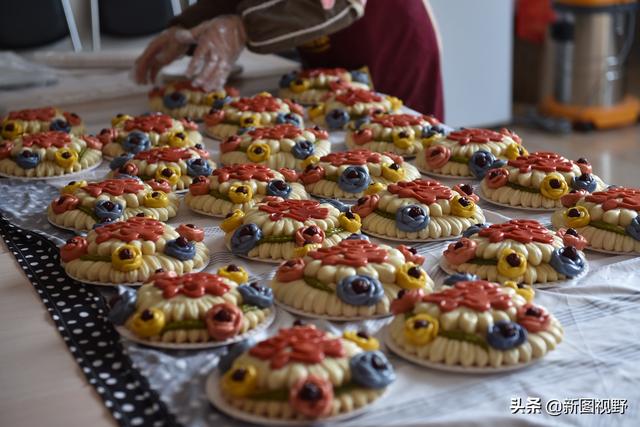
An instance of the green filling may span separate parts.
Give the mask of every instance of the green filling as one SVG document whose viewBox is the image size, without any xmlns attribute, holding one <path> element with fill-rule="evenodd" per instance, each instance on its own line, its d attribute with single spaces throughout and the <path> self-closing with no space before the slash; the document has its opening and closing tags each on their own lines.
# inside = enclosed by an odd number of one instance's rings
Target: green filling
<svg viewBox="0 0 640 427">
<path fill-rule="evenodd" d="M 197 319 L 193 319 L 189 320 L 184 320 L 171 322 L 164 326 L 163 330 L 162 330 L 161 334 L 169 331 L 176 330 L 186 330 L 205 329 L 205 324 L 203 320 Z"/>
<path fill-rule="evenodd" d="M 509 183 L 508 181 L 506 185 L 514 189 L 527 192 L 537 194 L 541 192 L 537 189 L 525 186 L 510 182 Z"/>
<path fill-rule="evenodd" d="M 319 280 L 313 277 L 309 276 L 304 276 L 303 279 L 307 285 L 319 290 L 333 294 L 334 290 L 330 287 Z"/>
<path fill-rule="evenodd" d="M 100 220 L 95 214 L 93 210 L 87 207 L 83 206 L 78 206 L 77 209 L 81 211 L 87 215 L 91 217 L 97 222 L 101 221 Z"/>
<path fill-rule="evenodd" d="M 247 313 L 251 311 L 259 310 L 259 307 L 252 305 L 248 304 L 244 304 L 240 307 L 243 313 Z"/>
<path fill-rule="evenodd" d="M 267 391 L 259 392 L 249 397 L 253 400 L 268 401 L 288 401 L 289 397 L 290 389 L 279 389 L 277 390 L 271 390 Z M 352 383 L 348 383 L 337 387 L 333 387 L 334 395 L 339 395 L 347 393 L 359 388 L 363 388 Z"/>
<path fill-rule="evenodd" d="M 93 255 L 86 254 L 81 256 L 80 259 L 84 261 L 93 261 L 97 262 L 100 261 L 107 262 L 111 262 L 111 256 Z"/>
<path fill-rule="evenodd" d="M 85 148 L 84 146 L 80 152 L 79 152 L 78 156 L 78 160 L 81 160 L 84 155 L 88 149 L 86 145 Z"/>
<path fill-rule="evenodd" d="M 257 245 L 268 243 L 284 243 L 291 242 L 295 240 L 294 236 L 267 236 L 269 237 L 264 237 L 257 242 Z M 345 231 L 342 227 L 337 227 L 335 228 L 330 228 L 325 231 L 325 237 L 330 237 L 334 235 Z"/>
<path fill-rule="evenodd" d="M 469 160 L 470 159 L 462 156 L 453 155 L 450 157 L 450 161 L 463 164 L 468 164 Z"/>
<path fill-rule="evenodd" d="M 477 335 L 468 333 L 461 331 L 449 331 L 439 330 L 438 335 L 446 338 L 455 340 L 468 342 L 479 346 L 488 351 L 488 346 L 486 342 L 482 338 Z"/>
<path fill-rule="evenodd" d="M 474 258 L 472 260 L 468 261 L 468 263 L 480 265 L 497 265 L 498 260 L 494 259 Z"/>
<path fill-rule="evenodd" d="M 589 225 L 600 229 L 622 235 L 627 236 L 626 230 L 622 227 L 607 223 L 603 221 L 595 220 L 597 221 L 590 221 Z"/>
<path fill-rule="evenodd" d="M 214 189 L 211 189 L 209 193 L 212 197 L 219 199 L 225 200 L 226 201 L 231 202 L 231 201 L 227 194 L 223 194 Z"/>
<path fill-rule="evenodd" d="M 378 215 L 388 219 L 393 220 L 395 221 L 396 217 L 395 214 L 390 213 L 386 211 L 379 209 L 375 209 L 374 212 L 375 213 Z"/>
<path fill-rule="evenodd" d="M 325 175 L 324 178 L 326 180 L 334 182 L 338 182 L 338 178 L 337 176 L 329 175 Z"/>
</svg>

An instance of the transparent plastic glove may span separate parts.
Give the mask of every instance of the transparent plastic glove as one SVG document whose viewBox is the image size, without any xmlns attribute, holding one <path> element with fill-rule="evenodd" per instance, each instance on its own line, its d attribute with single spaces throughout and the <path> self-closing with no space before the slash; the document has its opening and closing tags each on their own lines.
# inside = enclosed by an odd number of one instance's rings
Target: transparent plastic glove
<svg viewBox="0 0 640 427">
<path fill-rule="evenodd" d="M 143 53 L 137 59 L 134 66 L 134 77 L 136 82 L 140 84 L 153 83 L 160 69 L 165 66 L 186 54 L 190 46 L 197 42 L 190 30 L 177 27 L 171 27 L 161 33 L 151 41 Z"/>
<path fill-rule="evenodd" d="M 187 77 L 193 79 L 193 84 L 207 90 L 217 90 L 222 88 L 236 61 L 245 46 L 246 36 L 243 24 L 239 16 L 235 15 L 223 15 L 201 24 L 191 30 L 193 36 L 196 40 L 197 46 L 186 72 Z"/>
</svg>

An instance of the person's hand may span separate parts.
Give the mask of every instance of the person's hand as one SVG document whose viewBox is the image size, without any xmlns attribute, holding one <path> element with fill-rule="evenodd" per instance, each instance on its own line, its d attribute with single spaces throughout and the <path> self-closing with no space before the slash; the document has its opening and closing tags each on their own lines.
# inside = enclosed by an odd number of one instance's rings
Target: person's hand
<svg viewBox="0 0 640 427">
<path fill-rule="evenodd" d="M 157 75 L 161 68 L 186 54 L 190 46 L 196 43 L 195 38 L 189 30 L 177 27 L 170 27 L 161 33 L 153 39 L 142 54 L 137 59 L 134 66 L 134 77 L 136 82 L 140 84 L 153 83 Z"/>
<path fill-rule="evenodd" d="M 236 15 L 223 15 L 201 24 L 191 30 L 193 36 L 198 43 L 186 72 L 187 77 L 193 79 L 193 84 L 208 91 L 221 89 L 232 69 L 233 65 L 244 48 L 246 40 L 246 34 L 240 17 Z"/>
</svg>

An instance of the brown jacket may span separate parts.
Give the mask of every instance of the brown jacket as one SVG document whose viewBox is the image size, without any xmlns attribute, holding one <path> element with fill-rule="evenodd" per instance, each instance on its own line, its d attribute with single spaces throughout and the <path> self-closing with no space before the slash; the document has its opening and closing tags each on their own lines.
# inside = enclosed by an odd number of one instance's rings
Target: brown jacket
<svg viewBox="0 0 640 427">
<path fill-rule="evenodd" d="M 258 53 L 271 53 L 291 49 L 312 41 L 322 36 L 333 33 L 348 26 L 364 14 L 364 8 L 359 0 L 336 0 L 335 5 L 331 10 L 325 10 L 322 6 L 320 0 L 201 0 L 173 19 L 172 24 L 188 28 L 194 27 L 202 22 L 224 14 L 237 14 L 241 16 L 247 33 L 247 48 Z"/>
</svg>

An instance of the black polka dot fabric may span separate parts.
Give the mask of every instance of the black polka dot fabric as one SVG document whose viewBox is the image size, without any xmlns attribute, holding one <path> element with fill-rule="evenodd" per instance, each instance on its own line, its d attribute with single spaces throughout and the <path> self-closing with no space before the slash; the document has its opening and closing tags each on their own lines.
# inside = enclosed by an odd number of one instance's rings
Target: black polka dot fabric
<svg viewBox="0 0 640 427">
<path fill-rule="evenodd" d="M 0 233 L 43 302 L 68 348 L 90 383 L 95 389 L 119 425 L 124 426 L 176 426 L 180 425 L 126 354 L 123 350 L 118 334 L 106 317 L 107 307 L 102 296 L 93 286 L 85 285 L 68 278 L 59 263 L 57 247 L 50 241 L 37 233 L 20 228 L 8 222 L 6 218 L 0 216 Z"/>
</svg>

